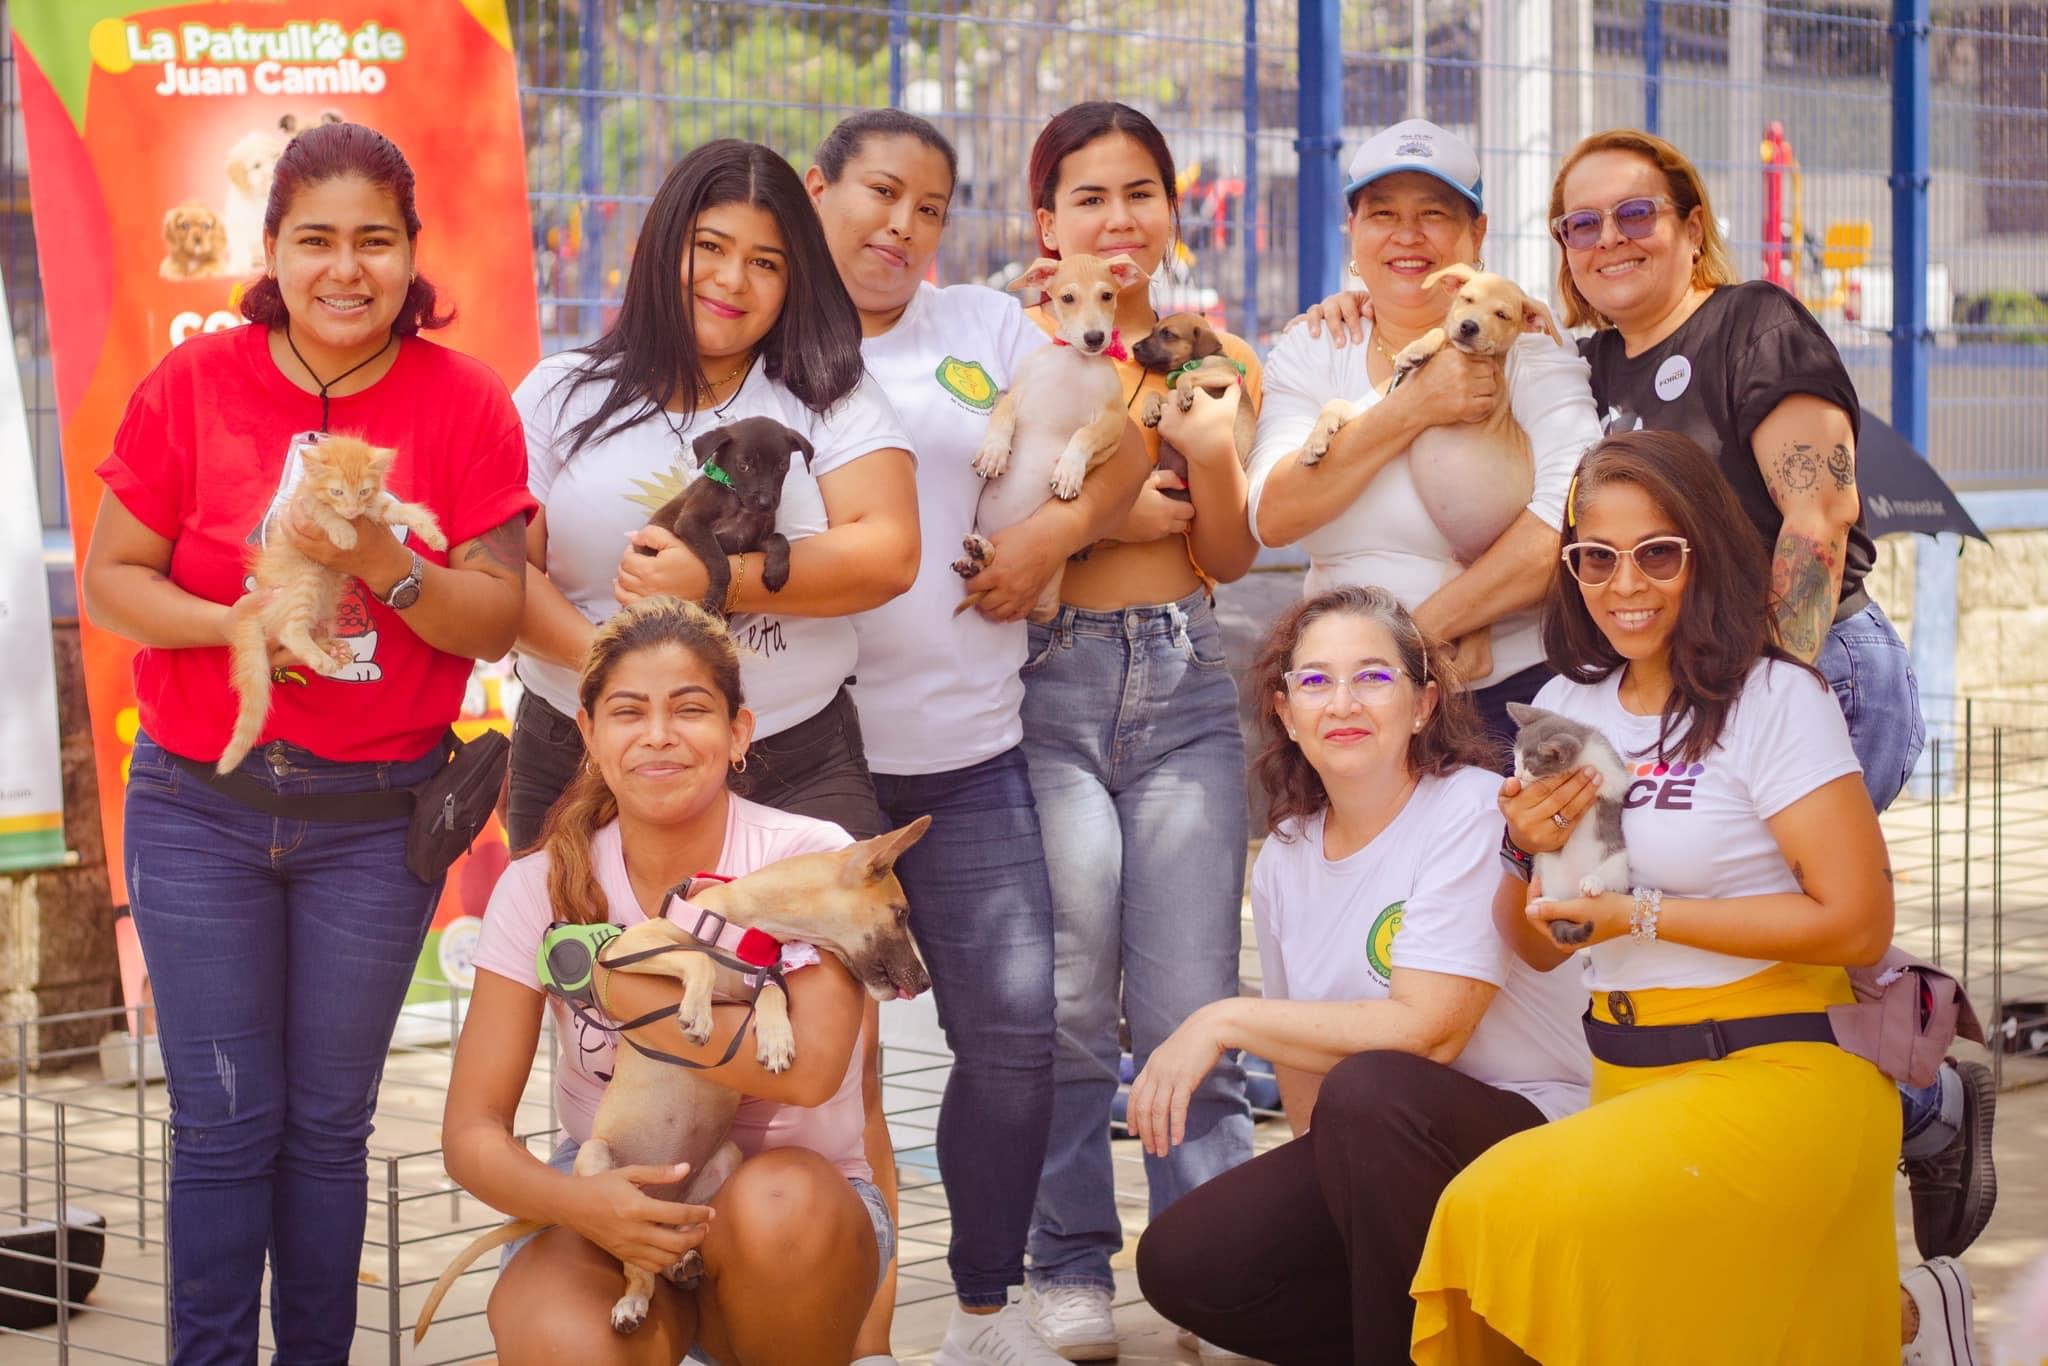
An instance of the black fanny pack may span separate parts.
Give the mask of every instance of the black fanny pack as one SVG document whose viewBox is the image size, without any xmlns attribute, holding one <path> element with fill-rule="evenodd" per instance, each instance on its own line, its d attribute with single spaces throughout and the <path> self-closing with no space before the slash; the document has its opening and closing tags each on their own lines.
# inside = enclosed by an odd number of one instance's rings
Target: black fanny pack
<svg viewBox="0 0 2048 1366">
<path fill-rule="evenodd" d="M 284 819 L 329 823 L 355 823 L 408 819 L 406 864 L 409 870 L 424 883 L 439 882 L 456 859 L 469 849 L 496 807 L 509 760 L 510 742 L 503 734 L 491 730 L 464 744 L 450 730 L 441 741 L 446 761 L 435 773 L 414 787 L 347 793 L 282 794 L 244 773 L 218 774 L 212 766 L 177 755 L 172 756 L 185 771 L 239 804 Z"/>
<path fill-rule="evenodd" d="M 1718 1060 L 1743 1049 L 1788 1042 L 1837 1043 L 1831 1018 L 1824 1012 L 1802 1012 L 1655 1026 L 1610 1023 L 1596 1019 L 1589 1009 L 1581 1022 L 1593 1057 L 1612 1066 L 1655 1067 L 1705 1060 Z"/>
</svg>

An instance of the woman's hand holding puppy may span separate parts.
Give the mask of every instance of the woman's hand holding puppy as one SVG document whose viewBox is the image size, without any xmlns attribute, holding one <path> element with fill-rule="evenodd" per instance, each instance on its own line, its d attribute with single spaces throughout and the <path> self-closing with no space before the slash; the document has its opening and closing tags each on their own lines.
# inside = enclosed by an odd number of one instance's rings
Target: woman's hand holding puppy
<svg viewBox="0 0 2048 1366">
<path fill-rule="evenodd" d="M 631 533 L 614 582 L 614 595 L 624 606 L 648 596 L 671 595 L 690 603 L 701 599 L 709 582 L 705 567 L 693 551 L 671 532 L 660 526 L 644 526 Z"/>
<path fill-rule="evenodd" d="M 1110 539 L 1125 543 L 1145 543 L 1185 531 L 1193 520 L 1194 510 L 1191 503 L 1167 497 L 1163 489 L 1186 489 L 1186 483 L 1172 471 L 1155 469 L 1148 475 L 1129 512 Z"/>
<path fill-rule="evenodd" d="M 677 1184 L 687 1176 L 690 1164 L 680 1163 L 673 1166 L 631 1165 L 573 1178 L 569 1205 L 560 1221 L 623 1262 L 659 1276 L 667 1271 L 687 1252 L 701 1246 L 709 1232 L 708 1226 L 715 1213 L 712 1207 L 659 1199 L 644 1193 L 642 1186 Z"/>
<path fill-rule="evenodd" d="M 1162 407 L 1159 429 L 1163 441 L 1184 454 L 1188 459 L 1210 465 L 1227 460 L 1235 464 L 1234 429 L 1238 409 L 1243 397 L 1243 388 L 1239 384 L 1216 396 L 1197 386 L 1187 411 L 1183 412 L 1178 402 L 1168 401 Z"/>
<path fill-rule="evenodd" d="M 1388 402 L 1406 404 L 1418 425 L 1425 428 L 1483 421 L 1492 413 L 1502 379 L 1499 362 L 1488 358 L 1472 356 L 1448 345 L 1438 350 L 1426 363 L 1412 373 L 1389 395 Z"/>
</svg>

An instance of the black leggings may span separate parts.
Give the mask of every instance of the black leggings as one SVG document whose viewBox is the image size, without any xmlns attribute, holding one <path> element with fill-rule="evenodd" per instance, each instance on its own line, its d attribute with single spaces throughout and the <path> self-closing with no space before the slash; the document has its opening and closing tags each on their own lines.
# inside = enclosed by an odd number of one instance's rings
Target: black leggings
<svg viewBox="0 0 2048 1366">
<path fill-rule="evenodd" d="M 855 705 L 843 686 L 820 713 L 775 735 L 754 740 L 748 751 L 746 771 L 730 776 L 729 787 L 740 796 L 792 813 L 832 821 L 859 840 L 882 832 L 883 821 L 867 766 Z M 506 828 L 515 855 L 538 841 L 548 814 L 584 759 L 584 745 L 573 721 L 529 690 L 521 699 L 513 729 Z"/>
<path fill-rule="evenodd" d="M 1315 1104 L 1311 1131 L 1197 1187 L 1151 1222 L 1136 1251 L 1142 1293 L 1163 1316 L 1215 1344 L 1283 1366 L 1351 1361 L 1366 1366 L 1408 1362 L 1414 1308 L 1408 1294 L 1438 1197 L 1456 1174 L 1502 1138 L 1544 1122 L 1544 1115 L 1529 1101 L 1408 1053 L 1370 1052 L 1348 1058 L 1328 1073 Z"/>
</svg>

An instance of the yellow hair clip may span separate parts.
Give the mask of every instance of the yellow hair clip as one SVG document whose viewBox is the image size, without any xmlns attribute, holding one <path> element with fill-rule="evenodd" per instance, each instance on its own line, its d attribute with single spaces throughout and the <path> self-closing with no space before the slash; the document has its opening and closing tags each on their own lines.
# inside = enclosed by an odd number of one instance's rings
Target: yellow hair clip
<svg viewBox="0 0 2048 1366">
<path fill-rule="evenodd" d="M 1575 471 L 1568 486 L 1566 501 L 1564 512 L 1567 528 L 1575 531 L 1576 525 L 1575 505 L 1579 474 Z"/>
</svg>

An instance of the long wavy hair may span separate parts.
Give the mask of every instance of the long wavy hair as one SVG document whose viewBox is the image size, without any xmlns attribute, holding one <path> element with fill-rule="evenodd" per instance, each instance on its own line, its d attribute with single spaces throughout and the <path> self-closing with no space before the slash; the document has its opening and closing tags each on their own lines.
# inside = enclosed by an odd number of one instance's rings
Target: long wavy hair
<svg viewBox="0 0 2048 1366">
<path fill-rule="evenodd" d="M 1615 483 L 1640 487 L 1688 543 L 1687 577 L 1668 651 L 1673 690 L 1662 712 L 1655 757 L 1693 763 L 1717 746 L 1754 665 L 1763 658 L 1814 671 L 1776 643 L 1768 552 L 1712 456 L 1690 437 L 1677 432 L 1641 430 L 1603 437 L 1585 455 L 1567 498 L 1565 541 L 1577 540 L 1576 526 L 1600 491 Z M 1581 588 L 1560 557 L 1542 607 L 1542 639 L 1549 664 L 1562 676 L 1584 685 L 1603 681 L 1627 663 L 1594 621 Z"/>
<path fill-rule="evenodd" d="M 816 212 L 797 174 L 779 154 L 757 143 L 719 138 L 683 156 L 664 179 L 647 211 L 634 252 L 616 322 L 581 353 L 583 360 L 563 381 L 573 390 L 594 382 L 605 387 L 604 399 L 572 428 L 571 455 L 589 443 L 649 420 L 680 397 L 680 416 L 687 422 L 709 381 L 697 348 L 685 277 L 697 220 L 706 210 L 733 203 L 759 207 L 775 220 L 787 253 L 786 295 L 778 317 L 758 346 L 764 373 L 821 415 L 855 389 L 863 374 L 860 319 L 830 256 Z"/>
<path fill-rule="evenodd" d="M 302 191 L 331 180 L 352 177 L 366 181 L 395 200 L 410 249 L 415 249 L 423 225 L 417 211 L 414 173 L 400 148 L 388 138 L 368 125 L 338 121 L 318 124 L 295 134 L 275 165 L 264 214 L 264 234 L 275 240 L 293 201 Z M 454 312 L 436 313 L 437 291 L 424 276 L 414 275 L 391 328 L 401 338 L 445 326 L 453 320 Z M 277 280 L 266 274 L 246 289 L 239 308 L 248 321 L 269 329 L 284 327 L 290 318 Z"/>
<path fill-rule="evenodd" d="M 723 622 L 694 603 L 667 596 L 653 596 L 624 607 L 598 628 L 579 681 L 578 701 L 585 714 L 593 714 L 614 671 L 622 661 L 642 651 L 670 646 L 682 646 L 704 667 L 725 702 L 728 719 L 743 705 L 738 649 Z M 549 855 L 548 890 L 554 916 L 570 922 L 588 924 L 606 921 L 609 909 L 593 867 L 591 851 L 594 834 L 619 816 L 617 799 L 595 764 L 585 761 L 548 815 L 536 846 Z"/>
<path fill-rule="evenodd" d="M 1350 615 L 1382 625 L 1393 639 L 1401 671 L 1420 692 L 1432 679 L 1438 682 L 1438 703 L 1407 743 L 1406 766 L 1414 776 L 1443 776 L 1465 766 L 1496 768 L 1503 756 L 1495 752 L 1467 695 L 1446 685 L 1451 654 L 1442 643 L 1427 639 L 1393 594 L 1377 586 L 1346 586 L 1297 602 L 1282 615 L 1261 643 L 1250 670 L 1251 689 L 1257 699 L 1261 747 L 1252 769 L 1268 800 L 1268 833 L 1278 835 L 1285 820 L 1310 818 L 1328 806 L 1328 794 L 1322 780 L 1282 722 L 1273 703 L 1286 695 L 1285 673 L 1294 668 L 1299 641 L 1312 625 L 1329 616 Z"/>
<path fill-rule="evenodd" d="M 1712 209 L 1702 177 L 1697 167 L 1672 143 L 1645 131 L 1624 128 L 1603 131 L 1586 137 L 1566 156 L 1553 181 L 1548 219 L 1553 221 L 1566 211 L 1563 200 L 1565 179 L 1579 162 L 1593 153 L 1612 150 L 1630 153 L 1652 164 L 1662 176 L 1681 223 L 1698 210 L 1702 236 L 1699 254 L 1692 266 L 1691 286 L 1708 290 L 1742 280 Z M 1600 330 L 1613 325 L 1588 302 L 1575 283 L 1564 247 L 1559 243 L 1558 296 L 1563 302 L 1565 327 L 1591 326 Z"/>
</svg>

